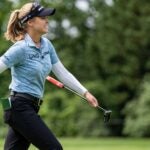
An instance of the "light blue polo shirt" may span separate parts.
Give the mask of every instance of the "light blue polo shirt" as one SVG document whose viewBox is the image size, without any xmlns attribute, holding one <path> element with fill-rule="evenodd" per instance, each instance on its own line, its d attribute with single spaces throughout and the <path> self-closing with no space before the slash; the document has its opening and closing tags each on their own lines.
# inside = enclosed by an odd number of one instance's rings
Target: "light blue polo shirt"
<svg viewBox="0 0 150 150">
<path fill-rule="evenodd" d="M 26 93 L 30 94 L 39 98 L 43 98 L 45 80 L 48 75 L 51 71 L 52 67 L 53 64 L 58 63 L 59 59 L 52 44 L 51 43 L 47 38 L 41 37 L 41 47 L 37 48 L 31 38 L 28 34 L 26 34 L 24 40 L 19 41 L 17 42 L 7 50 L 5 54 L 0 58 L 3 62 L 5 64 L 11 69 L 12 80 L 10 85 L 9 88 L 10 89 L 17 92 Z"/>
</svg>

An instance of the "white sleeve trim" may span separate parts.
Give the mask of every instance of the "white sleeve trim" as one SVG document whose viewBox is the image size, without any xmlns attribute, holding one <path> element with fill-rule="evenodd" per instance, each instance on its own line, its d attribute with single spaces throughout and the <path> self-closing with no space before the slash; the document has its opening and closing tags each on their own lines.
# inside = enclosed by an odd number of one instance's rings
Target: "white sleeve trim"
<svg viewBox="0 0 150 150">
<path fill-rule="evenodd" d="M 59 80 L 65 85 L 78 93 L 82 95 L 84 95 L 87 90 L 84 86 L 82 86 L 80 82 L 68 71 L 60 61 L 59 61 L 52 66 L 52 71 Z"/>
<path fill-rule="evenodd" d="M 7 69 L 8 68 L 2 61 L 1 59 L 0 62 L 0 73 L 1 73 Z"/>
</svg>

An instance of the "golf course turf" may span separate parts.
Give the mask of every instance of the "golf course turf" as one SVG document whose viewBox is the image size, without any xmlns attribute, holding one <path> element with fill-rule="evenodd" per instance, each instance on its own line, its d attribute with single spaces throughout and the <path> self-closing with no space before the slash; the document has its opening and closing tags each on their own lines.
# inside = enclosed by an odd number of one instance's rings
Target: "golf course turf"
<svg viewBox="0 0 150 150">
<path fill-rule="evenodd" d="M 141 139 L 123 138 L 61 138 L 59 139 L 62 144 L 64 148 L 64 150 L 150 150 L 150 139 Z M 0 140 L 0 150 L 3 150 L 3 146 L 4 140 Z M 31 146 L 29 150 L 38 150 L 35 147 Z"/>
</svg>

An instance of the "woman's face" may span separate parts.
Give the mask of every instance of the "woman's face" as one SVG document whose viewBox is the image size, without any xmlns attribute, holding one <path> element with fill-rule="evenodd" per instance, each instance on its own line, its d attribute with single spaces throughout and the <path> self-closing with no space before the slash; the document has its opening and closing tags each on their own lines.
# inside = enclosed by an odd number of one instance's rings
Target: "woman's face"
<svg viewBox="0 0 150 150">
<path fill-rule="evenodd" d="M 28 28 L 29 26 L 32 30 L 33 31 L 38 33 L 42 35 L 43 34 L 47 33 L 48 31 L 48 17 L 34 17 L 34 18 L 28 21 Z"/>
</svg>

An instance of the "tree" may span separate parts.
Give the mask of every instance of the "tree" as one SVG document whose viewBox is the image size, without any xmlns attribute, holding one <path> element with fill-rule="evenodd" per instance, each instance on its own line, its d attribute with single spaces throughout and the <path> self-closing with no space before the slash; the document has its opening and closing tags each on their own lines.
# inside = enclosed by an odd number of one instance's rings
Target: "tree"
<svg viewBox="0 0 150 150">
<path fill-rule="evenodd" d="M 149 110 L 150 106 L 150 81 L 149 79 L 144 81 L 141 87 L 143 88 L 138 90 L 140 91 L 139 92 L 135 100 L 127 104 L 127 105 L 124 111 L 127 117 L 126 117 L 125 121 L 124 134 L 127 135 L 133 136 L 137 137 L 150 136 L 150 108 Z"/>
<path fill-rule="evenodd" d="M 41 3 L 47 7 L 56 7 L 56 12 L 55 16 L 51 16 L 49 24 L 50 28 L 50 32 L 47 36 L 52 42 L 61 60 L 68 70 L 73 73 L 82 84 L 86 87 L 99 99 L 100 105 L 107 108 L 111 108 L 113 111 L 111 121 L 107 126 L 102 123 L 102 119 L 98 118 L 101 116 L 101 112 L 94 110 L 80 102 L 74 97 L 63 91 L 62 92 L 47 83 L 46 85 L 45 98 L 44 96 L 45 102 L 41 110 L 41 113 L 49 125 L 55 130 L 58 135 L 84 135 L 89 134 L 88 131 L 91 130 L 91 136 L 108 135 L 123 135 L 124 121 L 125 123 L 125 131 L 128 135 L 126 119 L 130 118 L 129 113 L 123 113 L 122 111 L 124 107 L 135 99 L 143 81 L 143 79 L 148 73 L 150 64 L 149 57 L 150 53 L 149 50 L 150 46 L 149 27 L 150 3 L 145 0 L 141 1 L 137 0 L 124 1 L 114 0 L 108 5 L 105 0 L 92 0 L 84 1 L 87 8 L 84 10 L 77 6 L 78 1 L 71 0 L 62 2 L 58 0 L 54 1 L 50 1 L 42 0 Z M 8 81 L 7 78 L 9 77 L 8 72 L 0 75 L 0 83 L 4 88 L 0 91 L 2 96 L 7 94 Z M 10 44 L 5 42 L 5 43 L 5 47 L 2 48 L 1 55 Z M 85 119 L 81 119 L 78 117 L 85 118 L 88 111 L 91 115 L 88 114 L 89 120 Z M 1 24 L 6 18 L 5 14 L 1 19 Z M 18 5 L 28 1 L 19 1 Z M 7 11 L 11 9 L 12 5 L 9 5 Z M 81 131 L 81 126 L 85 126 L 84 130 Z M 99 128 L 95 122 L 98 122 Z M 78 126 L 74 127 L 76 122 Z M 137 118 L 140 117 L 136 113 Z M 56 124 L 60 126 L 57 128 Z M 70 104 L 72 101 L 73 105 Z"/>
</svg>

